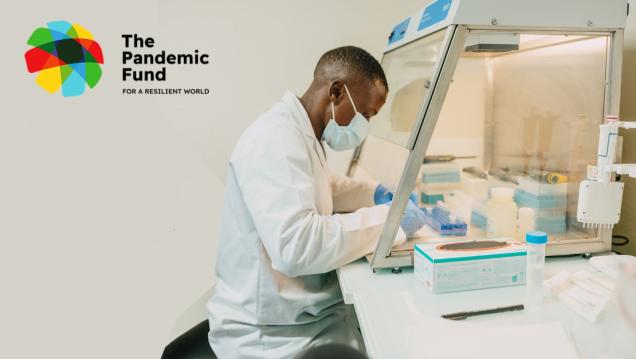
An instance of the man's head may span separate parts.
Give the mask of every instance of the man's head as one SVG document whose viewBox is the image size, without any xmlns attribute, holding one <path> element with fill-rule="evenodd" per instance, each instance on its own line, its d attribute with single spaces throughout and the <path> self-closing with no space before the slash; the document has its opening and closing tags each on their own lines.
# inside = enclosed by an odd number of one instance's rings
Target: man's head
<svg viewBox="0 0 636 359">
<path fill-rule="evenodd" d="M 329 120 L 334 117 L 331 110 L 331 106 L 333 102 L 335 113 L 335 119 L 339 126 L 345 126 L 350 123 L 355 114 L 353 107 L 345 89 L 346 84 L 356 108 L 367 120 L 377 114 L 385 102 L 388 91 L 387 81 L 383 69 L 376 59 L 363 49 L 352 46 L 344 46 L 329 51 L 322 55 L 315 68 L 313 82 L 301 100 L 308 111 L 317 136 L 321 134 Z"/>
</svg>

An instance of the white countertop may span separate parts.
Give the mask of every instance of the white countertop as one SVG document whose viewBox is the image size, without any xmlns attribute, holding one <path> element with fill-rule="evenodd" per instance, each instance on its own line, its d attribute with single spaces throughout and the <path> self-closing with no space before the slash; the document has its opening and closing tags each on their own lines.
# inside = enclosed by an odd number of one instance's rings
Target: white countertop
<svg viewBox="0 0 636 359">
<path fill-rule="evenodd" d="M 338 275 L 345 302 L 354 305 L 369 357 L 374 359 L 383 358 L 412 358 L 421 357 L 421 353 L 414 344 L 425 343 L 427 332 L 435 330 L 435 322 L 439 323 L 440 315 L 461 311 L 484 309 L 519 304 L 524 304 L 526 292 L 524 286 L 488 289 L 436 295 L 427 290 L 424 286 L 413 274 L 412 268 L 403 269 L 402 273 L 395 274 L 388 270 L 381 270 L 374 274 L 365 258 L 338 269 Z M 608 335 L 612 335 L 612 328 L 601 319 L 596 324 L 592 324 L 576 314 L 552 297 L 547 296 L 541 307 L 527 307 L 524 311 L 503 313 L 470 318 L 470 323 L 478 323 L 484 325 L 516 325 L 560 321 L 571 337 L 581 358 L 598 358 Z M 562 270 L 577 270 L 589 268 L 588 261 L 579 256 L 566 258 L 548 258 L 544 275 L 548 278 Z M 448 338 L 449 345 L 455 344 L 458 338 Z"/>
</svg>

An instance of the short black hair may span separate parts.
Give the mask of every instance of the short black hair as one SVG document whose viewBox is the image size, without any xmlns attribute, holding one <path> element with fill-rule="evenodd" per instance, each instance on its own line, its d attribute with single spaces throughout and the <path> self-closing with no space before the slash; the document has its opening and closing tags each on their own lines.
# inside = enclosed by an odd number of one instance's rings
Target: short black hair
<svg viewBox="0 0 636 359">
<path fill-rule="evenodd" d="M 321 56 L 314 71 L 314 78 L 326 77 L 327 80 L 332 80 L 335 74 L 349 74 L 362 76 L 364 79 L 372 81 L 379 81 L 388 92 L 388 86 L 385 74 L 379 62 L 373 56 L 363 49 L 353 46 L 343 46 L 328 51 Z"/>
</svg>

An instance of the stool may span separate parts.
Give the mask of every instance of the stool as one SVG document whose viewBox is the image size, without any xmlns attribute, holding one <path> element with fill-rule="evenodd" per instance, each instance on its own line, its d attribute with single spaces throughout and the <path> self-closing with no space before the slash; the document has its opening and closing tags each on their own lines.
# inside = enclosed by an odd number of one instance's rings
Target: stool
<svg viewBox="0 0 636 359">
<path fill-rule="evenodd" d="M 209 323 L 207 319 L 192 328 L 174 340 L 166 346 L 160 359 L 215 359 L 217 358 L 210 346 L 208 341 Z"/>
</svg>

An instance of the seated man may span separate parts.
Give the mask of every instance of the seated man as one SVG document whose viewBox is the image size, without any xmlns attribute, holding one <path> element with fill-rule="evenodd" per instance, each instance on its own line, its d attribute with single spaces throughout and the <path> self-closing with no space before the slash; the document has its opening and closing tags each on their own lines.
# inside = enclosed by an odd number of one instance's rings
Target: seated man
<svg viewBox="0 0 636 359">
<path fill-rule="evenodd" d="M 243 133 L 235 147 L 229 162 L 224 212 L 219 240 L 219 250 L 216 268 L 218 280 L 215 293 L 208 304 L 210 328 L 209 341 L 218 358 L 292 358 L 306 348 L 326 343 L 342 343 L 364 351 L 362 340 L 353 316 L 344 304 L 334 269 L 357 259 L 373 250 L 380 236 L 390 206 L 379 204 L 391 200 L 391 194 L 375 181 L 359 181 L 331 175 L 327 167 L 321 140 L 337 151 L 351 149 L 361 144 L 369 130 L 369 119 L 378 113 L 385 102 L 388 90 L 385 75 L 380 65 L 370 54 L 359 48 L 348 46 L 329 51 L 321 57 L 314 71 L 314 79 L 301 99 L 289 92 L 267 112 L 262 115 Z M 398 236 L 401 240 L 424 224 L 421 212 L 410 202 Z"/>
</svg>

